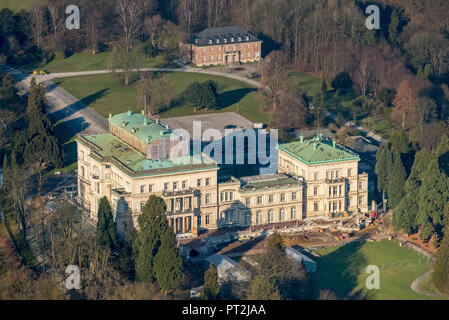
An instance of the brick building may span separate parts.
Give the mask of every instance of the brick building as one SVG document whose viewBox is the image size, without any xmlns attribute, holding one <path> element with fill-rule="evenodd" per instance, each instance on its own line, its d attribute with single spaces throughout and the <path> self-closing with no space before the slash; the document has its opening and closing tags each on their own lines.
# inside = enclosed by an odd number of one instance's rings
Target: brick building
<svg viewBox="0 0 449 320">
<path fill-rule="evenodd" d="M 261 49 L 262 41 L 247 31 L 240 27 L 236 26 L 230 26 L 226 27 L 208 28 L 197 34 L 191 36 L 188 43 L 182 45 L 183 50 L 186 54 L 186 59 L 198 66 L 221 65 L 236 64 L 248 62 L 258 62 L 261 58 Z"/>
</svg>

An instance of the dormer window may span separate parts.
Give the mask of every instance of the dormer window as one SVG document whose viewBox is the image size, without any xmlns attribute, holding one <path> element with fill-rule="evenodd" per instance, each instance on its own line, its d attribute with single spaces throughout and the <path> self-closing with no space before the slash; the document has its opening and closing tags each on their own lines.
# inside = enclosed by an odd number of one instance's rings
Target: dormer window
<svg viewBox="0 0 449 320">
<path fill-rule="evenodd" d="M 198 43 L 198 39 L 196 37 L 195 42 L 197 45 Z"/>
<path fill-rule="evenodd" d="M 217 44 L 220 43 L 220 39 L 216 39 L 216 42 Z"/>
<path fill-rule="evenodd" d="M 231 42 L 234 42 L 234 37 L 232 37 L 231 40 Z"/>
<path fill-rule="evenodd" d="M 239 36 L 238 41 L 241 42 L 242 40 L 241 36 L 240 38 Z"/>
<path fill-rule="evenodd" d="M 212 44 L 212 39 L 209 39 L 209 44 Z"/>
<path fill-rule="evenodd" d="M 223 39 L 224 43 L 227 43 L 227 38 L 225 38 Z"/>
<path fill-rule="evenodd" d="M 250 39 L 248 35 L 246 38 L 246 41 L 250 41 L 248 40 Z"/>
</svg>

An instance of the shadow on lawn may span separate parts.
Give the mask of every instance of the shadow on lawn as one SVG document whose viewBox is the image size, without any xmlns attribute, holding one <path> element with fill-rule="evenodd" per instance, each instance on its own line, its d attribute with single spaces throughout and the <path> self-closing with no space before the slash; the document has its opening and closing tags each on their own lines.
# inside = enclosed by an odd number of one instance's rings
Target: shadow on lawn
<svg viewBox="0 0 449 320">
<path fill-rule="evenodd" d="M 358 300 L 371 298 L 371 294 L 367 294 L 366 290 L 360 290 L 354 291 L 358 284 L 358 278 L 364 271 L 368 263 L 366 259 L 360 250 L 364 243 L 361 241 L 354 241 L 339 248 L 331 253 L 319 258 L 314 257 L 318 265 L 317 271 L 312 277 L 313 284 L 315 289 L 315 298 L 318 298 L 320 290 L 329 289 L 335 293 L 339 299 L 354 299 Z"/>
<path fill-rule="evenodd" d="M 255 88 L 241 88 L 239 89 L 233 90 L 225 92 L 221 94 L 219 94 L 220 104 L 219 109 L 222 109 L 230 106 L 236 103 L 237 103 L 244 98 L 244 97 L 252 92 L 257 91 L 257 89 Z"/>
</svg>

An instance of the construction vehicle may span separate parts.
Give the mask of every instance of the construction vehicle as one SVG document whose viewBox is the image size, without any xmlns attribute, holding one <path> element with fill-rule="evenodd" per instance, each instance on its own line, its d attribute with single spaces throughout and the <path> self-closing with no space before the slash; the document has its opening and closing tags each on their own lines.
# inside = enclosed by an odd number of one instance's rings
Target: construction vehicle
<svg viewBox="0 0 449 320">
<path fill-rule="evenodd" d="M 346 211 L 344 211 L 344 215 L 345 217 L 349 217 L 349 213 Z"/>
</svg>

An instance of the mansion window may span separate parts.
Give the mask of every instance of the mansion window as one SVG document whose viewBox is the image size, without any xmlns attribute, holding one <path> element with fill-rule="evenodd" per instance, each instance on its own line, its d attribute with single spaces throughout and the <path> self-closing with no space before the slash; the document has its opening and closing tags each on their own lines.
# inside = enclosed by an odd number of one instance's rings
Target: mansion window
<svg viewBox="0 0 449 320">
<path fill-rule="evenodd" d="M 164 191 L 167 191 L 168 189 L 168 183 L 164 183 Z"/>
<path fill-rule="evenodd" d="M 202 52 L 205 53 L 206 52 L 206 48 L 202 48 Z"/>
<path fill-rule="evenodd" d="M 285 194 L 283 193 L 281 194 L 280 195 L 280 201 L 283 202 L 285 201 Z"/>
<path fill-rule="evenodd" d="M 274 221 L 274 211 L 270 209 L 268 212 L 268 221 L 269 223 L 273 223 Z"/>
<path fill-rule="evenodd" d="M 197 179 L 197 187 L 200 187 L 201 185 L 201 179 Z"/>
<path fill-rule="evenodd" d="M 314 202 L 314 210 L 315 212 L 319 210 L 319 207 L 318 202 Z"/>
<path fill-rule="evenodd" d="M 100 192 L 100 186 L 99 182 L 96 182 L 95 187 L 96 185 L 96 191 L 98 195 Z"/>
<path fill-rule="evenodd" d="M 334 196 L 337 195 L 337 188 L 335 185 L 333 188 L 333 194 Z"/>
<path fill-rule="evenodd" d="M 140 192 L 141 194 L 145 193 L 145 187 L 143 184 L 140 188 Z"/>
<path fill-rule="evenodd" d="M 334 212 L 337 211 L 337 202 L 334 201 L 333 204 L 333 210 Z"/>
<path fill-rule="evenodd" d="M 361 182 L 359 182 L 359 190 L 363 189 L 363 183 Z"/>
<path fill-rule="evenodd" d="M 291 195 L 291 197 L 293 201 L 297 199 L 297 193 L 296 192 L 292 192 Z"/>
<path fill-rule="evenodd" d="M 182 189 L 186 189 L 186 187 L 187 181 L 182 181 Z"/>
<path fill-rule="evenodd" d="M 217 55 L 217 61 L 221 61 L 221 55 Z"/>
<path fill-rule="evenodd" d="M 81 175 L 84 179 L 85 175 L 85 169 L 82 165 L 81 167 Z"/>
<path fill-rule="evenodd" d="M 279 214 L 279 221 L 284 221 L 285 219 L 285 209 L 283 208 L 281 208 Z"/>
<path fill-rule="evenodd" d="M 206 178 L 205 180 L 205 184 L 206 186 L 210 186 L 210 178 Z"/>
<path fill-rule="evenodd" d="M 350 177 L 351 175 L 352 177 L 352 168 L 349 168 L 348 171 L 347 175 Z"/>
<path fill-rule="evenodd" d="M 363 197 L 359 197 L 359 205 L 362 205 L 363 203 Z"/>
<path fill-rule="evenodd" d="M 257 204 L 262 204 L 262 196 L 257 196 Z"/>
<path fill-rule="evenodd" d="M 145 202 L 140 202 L 140 211 L 143 211 L 144 205 L 145 207 Z"/>
<path fill-rule="evenodd" d="M 197 218 L 197 222 L 198 226 L 201 226 L 201 216 L 198 216 Z"/>
<path fill-rule="evenodd" d="M 213 56 L 210 56 L 209 59 L 210 62 L 214 61 L 213 60 Z"/>
<path fill-rule="evenodd" d="M 316 185 L 314 188 L 314 194 L 313 192 L 314 196 L 316 196 L 318 195 L 318 188 Z"/>
<path fill-rule="evenodd" d="M 233 192 L 222 192 L 220 195 L 220 200 L 223 201 L 232 201 L 233 199 Z"/>
<path fill-rule="evenodd" d="M 291 220 L 293 220 L 297 219 L 297 211 L 296 207 L 292 207 L 291 210 Z"/>
<path fill-rule="evenodd" d="M 263 213 L 260 211 L 258 211 L 256 215 L 256 224 L 262 224 L 263 222 Z"/>
<path fill-rule="evenodd" d="M 206 204 L 210 204 L 210 194 L 206 194 L 205 198 L 205 202 Z"/>
<path fill-rule="evenodd" d="M 149 185 L 148 188 L 149 188 L 149 192 L 153 192 L 153 185 Z"/>
<path fill-rule="evenodd" d="M 315 172 L 314 175 L 314 180 L 318 180 L 318 172 Z"/>
<path fill-rule="evenodd" d="M 204 55 L 202 58 L 202 62 L 206 62 L 206 57 Z"/>
<path fill-rule="evenodd" d="M 254 47 L 256 50 L 258 46 L 257 47 L 257 43 L 256 44 L 255 42 Z"/>
<path fill-rule="evenodd" d="M 173 190 L 177 190 L 177 182 L 173 182 Z"/>
<path fill-rule="evenodd" d="M 246 56 L 249 60 L 250 56 L 250 52 L 247 52 L 246 55 Z"/>
<path fill-rule="evenodd" d="M 269 195 L 269 203 L 273 203 L 274 199 L 274 196 L 273 195 Z"/>
<path fill-rule="evenodd" d="M 105 179 L 109 180 L 110 178 L 111 180 L 111 174 L 109 173 L 105 173 Z"/>
<path fill-rule="evenodd" d="M 207 215 L 205 217 L 205 224 L 208 225 L 209 225 L 210 221 L 210 217 L 211 216 Z"/>
<path fill-rule="evenodd" d="M 250 206 L 251 204 L 251 198 L 246 198 L 245 200 L 245 204 L 246 206 Z"/>
</svg>

